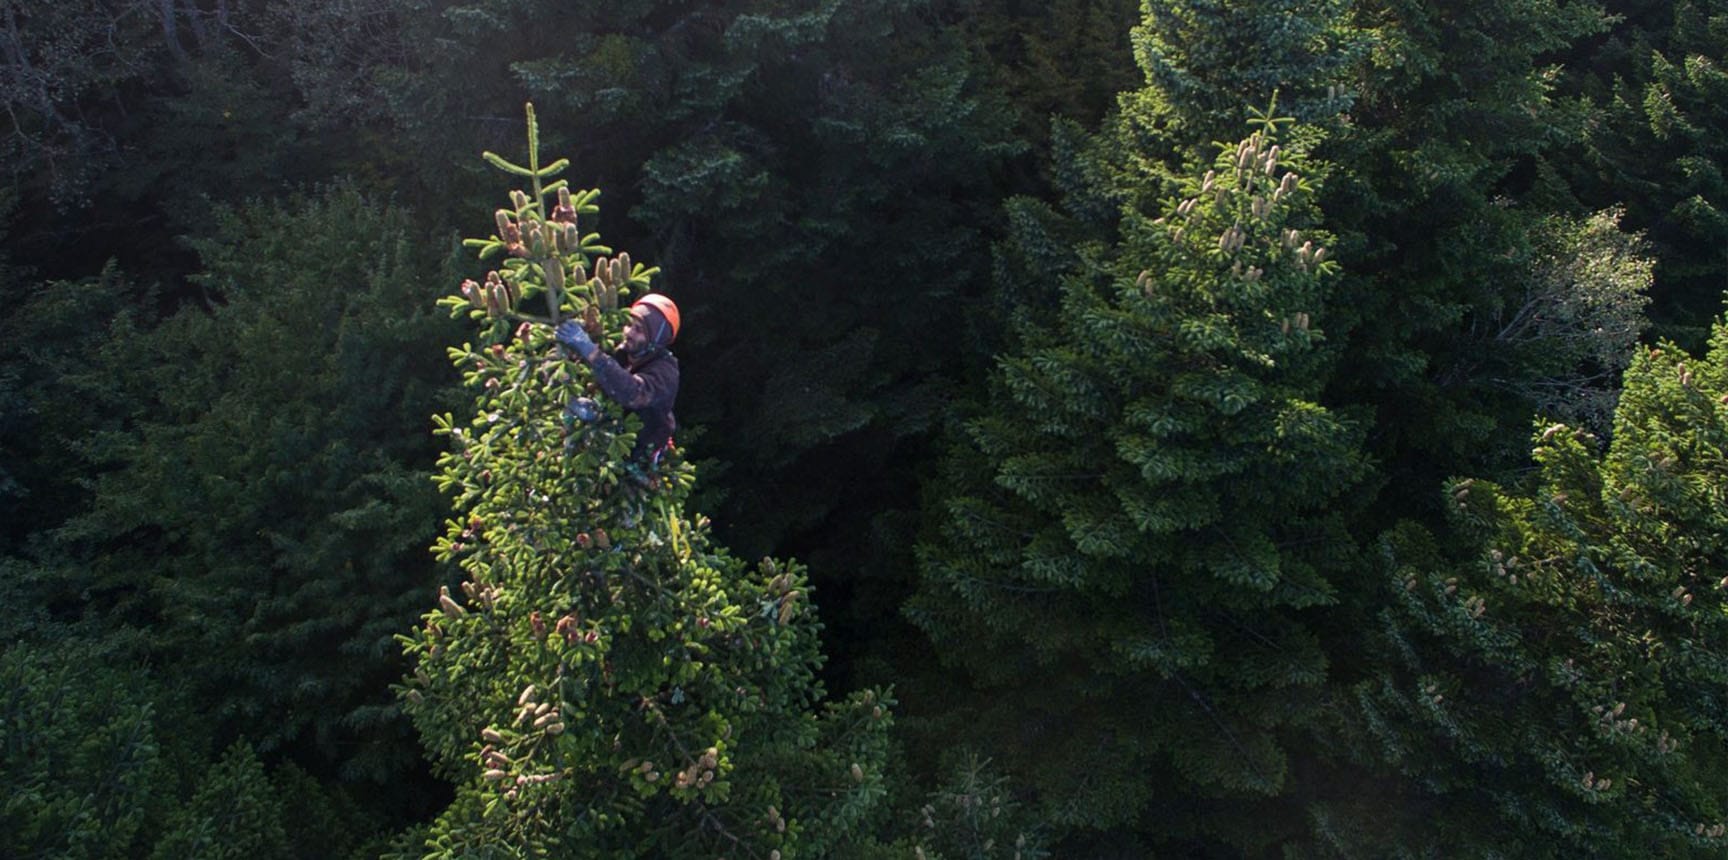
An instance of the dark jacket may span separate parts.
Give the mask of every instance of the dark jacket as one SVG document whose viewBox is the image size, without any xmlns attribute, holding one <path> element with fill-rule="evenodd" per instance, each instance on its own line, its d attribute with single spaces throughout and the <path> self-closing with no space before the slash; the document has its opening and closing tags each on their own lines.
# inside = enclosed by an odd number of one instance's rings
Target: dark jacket
<svg viewBox="0 0 1728 860">
<path fill-rule="evenodd" d="M 673 410 L 681 376 L 678 361 L 672 353 L 661 347 L 634 364 L 622 350 L 610 355 L 596 355 L 592 364 L 595 379 L 606 395 L 640 417 L 643 425 L 631 453 L 631 459 L 640 462 L 652 462 L 671 439 L 677 425 Z"/>
</svg>

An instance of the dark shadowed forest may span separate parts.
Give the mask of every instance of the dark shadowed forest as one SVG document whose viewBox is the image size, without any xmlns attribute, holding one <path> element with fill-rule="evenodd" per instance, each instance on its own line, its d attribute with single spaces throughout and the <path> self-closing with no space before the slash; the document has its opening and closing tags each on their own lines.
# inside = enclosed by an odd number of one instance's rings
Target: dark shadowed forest
<svg viewBox="0 0 1728 860">
<path fill-rule="evenodd" d="M 1267 858 L 1706 858 L 1728 849 L 1728 0 L 598 0 L 0 0 L 0 858 Z M 651 360 L 676 382 L 674 441 L 662 446 L 644 390 Z"/>
</svg>

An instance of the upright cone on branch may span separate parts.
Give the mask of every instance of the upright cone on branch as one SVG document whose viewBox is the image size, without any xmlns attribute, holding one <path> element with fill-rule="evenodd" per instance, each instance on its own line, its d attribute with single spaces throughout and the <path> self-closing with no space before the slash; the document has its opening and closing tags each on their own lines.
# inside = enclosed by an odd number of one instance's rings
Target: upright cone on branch
<svg viewBox="0 0 1728 860">
<path fill-rule="evenodd" d="M 562 295 L 565 285 L 565 274 L 562 262 L 554 257 L 545 261 L 542 266 L 547 286 L 557 295 Z"/>
<path fill-rule="evenodd" d="M 593 304 L 589 304 L 584 308 L 583 317 L 583 327 L 592 339 L 598 340 L 604 333 L 601 325 L 599 308 Z"/>
<path fill-rule="evenodd" d="M 574 207 L 570 191 L 567 186 L 559 189 L 557 197 L 558 202 L 549 219 L 554 222 L 574 227 L 577 222 L 577 213 Z"/>
</svg>

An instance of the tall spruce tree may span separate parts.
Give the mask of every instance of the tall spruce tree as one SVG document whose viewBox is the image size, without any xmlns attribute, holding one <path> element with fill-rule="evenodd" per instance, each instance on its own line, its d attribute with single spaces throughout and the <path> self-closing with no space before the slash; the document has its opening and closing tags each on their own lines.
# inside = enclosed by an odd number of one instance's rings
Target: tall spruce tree
<svg viewBox="0 0 1728 860">
<path fill-rule="evenodd" d="M 1314 224 L 1313 193 L 1321 166 L 1307 159 L 1313 132 L 1266 119 L 1239 145 L 1223 146 L 1208 171 L 1185 179 L 1156 219 L 1126 210 L 1119 243 L 1089 256 L 1060 285 L 1060 302 L 1033 311 L 992 379 L 990 399 L 957 439 L 921 558 L 921 588 L 908 610 L 972 691 L 954 694 L 952 737 L 1012 753 L 1002 764 L 1037 794 L 1048 820 L 1065 828 L 1141 828 L 1169 840 L 1218 839 L 1249 847 L 1277 837 L 1277 812 L 1264 799 L 1281 795 L 1292 775 L 1292 737 L 1320 705 L 1328 661 L 1305 616 L 1334 599 L 1334 579 L 1352 556 L 1332 506 L 1362 473 L 1359 432 L 1315 399 L 1325 382 L 1321 341 L 1334 265 Z M 1228 821 L 1232 804 L 1254 797 L 1259 822 Z"/>
<path fill-rule="evenodd" d="M 1640 350 L 1628 372 L 1607 451 L 1591 433 L 1561 424 L 1539 425 L 1533 448 L 1539 467 L 1528 487 L 1504 487 L 1484 480 L 1454 480 L 1445 487 L 1450 527 L 1439 537 L 1408 523 L 1386 540 L 1386 608 L 1377 627 L 1377 650 L 1390 658 L 1387 672 L 1358 686 L 1355 693 L 1374 733 L 1366 746 L 1408 779 L 1404 797 L 1389 793 L 1367 807 L 1322 816 L 1345 853 L 1410 856 L 1721 856 L 1728 844 L 1728 777 L 1719 765 L 1728 750 L 1728 612 L 1725 608 L 1723 493 L 1728 486 L 1728 324 L 1717 323 L 1707 356 L 1697 360 L 1670 344 Z"/>
<path fill-rule="evenodd" d="M 429 857 L 758 857 L 827 856 L 850 838 L 883 791 L 888 701 L 873 689 L 824 705 L 816 618 L 802 567 L 789 562 L 742 563 L 712 543 L 706 519 L 684 511 L 696 470 L 676 457 L 648 470 L 625 461 L 640 421 L 603 399 L 593 421 L 566 410 L 566 404 L 597 390 L 589 369 L 560 352 L 547 323 L 579 319 L 603 342 L 615 342 L 626 314 L 620 300 L 642 292 L 657 272 L 610 251 L 576 224 L 597 214 L 596 192 L 573 193 L 556 175 L 568 162 L 539 165 L 538 129 L 530 105 L 528 166 L 489 159 L 532 184 L 497 213 L 498 234 L 474 242 L 483 260 L 505 255 L 483 284 L 471 281 L 440 303 L 475 323 L 479 340 L 449 351 L 475 395 L 472 419 L 436 418 L 451 447 L 441 458 L 439 483 L 454 494 L 455 515 L 435 550 L 466 576 L 457 590 L 439 587 L 439 605 L 404 643 L 417 668 L 404 694 L 436 769 L 456 785 L 456 798 L 435 824 L 425 846 Z"/>
</svg>

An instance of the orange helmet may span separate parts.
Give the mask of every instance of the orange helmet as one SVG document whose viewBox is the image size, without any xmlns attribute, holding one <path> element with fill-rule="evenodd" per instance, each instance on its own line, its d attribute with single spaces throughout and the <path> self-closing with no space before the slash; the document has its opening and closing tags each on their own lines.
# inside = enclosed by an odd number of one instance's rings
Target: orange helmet
<svg viewBox="0 0 1728 860">
<path fill-rule="evenodd" d="M 676 304 L 669 298 L 661 294 L 647 294 L 636 300 L 632 305 L 632 309 L 638 306 L 647 306 L 656 310 L 666 320 L 670 327 L 670 336 L 666 340 L 667 345 L 677 338 L 680 326 L 680 315 Z"/>
</svg>

